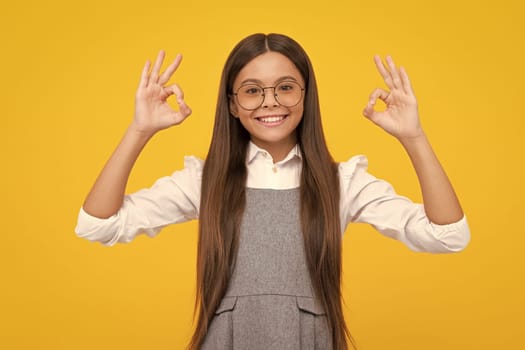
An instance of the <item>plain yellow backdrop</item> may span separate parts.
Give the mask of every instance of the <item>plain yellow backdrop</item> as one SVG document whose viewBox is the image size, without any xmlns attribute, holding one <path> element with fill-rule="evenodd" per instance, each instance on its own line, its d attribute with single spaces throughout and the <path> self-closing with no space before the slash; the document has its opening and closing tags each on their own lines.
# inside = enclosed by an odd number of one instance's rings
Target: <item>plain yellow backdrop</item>
<svg viewBox="0 0 525 350">
<path fill-rule="evenodd" d="M 255 32 L 277 32 L 289 34 L 302 44 L 312 58 L 318 79 L 325 130 L 334 157 L 341 162 L 360 152 L 369 156 L 370 172 L 391 182 L 398 192 L 420 201 L 417 179 L 400 144 L 360 115 L 370 92 L 382 84 L 372 60 L 373 54 L 390 54 L 409 71 L 419 103 L 423 125 L 455 186 L 470 223 L 473 241 L 463 253 L 451 255 L 416 254 L 398 242 L 385 238 L 366 225 L 351 225 L 344 237 L 344 293 L 348 325 L 362 350 L 391 349 L 525 349 L 522 333 L 525 322 L 524 287 L 523 171 L 524 127 L 523 105 L 525 12 L 521 0 L 479 1 L 444 0 L 428 2 L 412 0 L 384 1 L 216 1 L 29 1 L 3 3 L 0 10 L 1 124 L 2 180 L 0 266 L 0 349 L 182 349 L 190 337 L 195 286 L 196 222 L 169 227 L 153 240 L 142 235 L 130 244 L 107 247 L 75 237 L 74 230 L 78 210 L 92 183 L 132 118 L 135 89 L 144 63 L 164 48 L 172 60 L 179 51 L 184 54 L 183 63 L 173 79 L 182 86 L 194 114 L 181 126 L 159 133 L 144 150 L 130 178 L 129 192 L 151 185 L 156 179 L 181 168 L 184 154 L 205 157 L 209 143 L 220 72 L 230 50 L 242 37 Z"/>
</svg>

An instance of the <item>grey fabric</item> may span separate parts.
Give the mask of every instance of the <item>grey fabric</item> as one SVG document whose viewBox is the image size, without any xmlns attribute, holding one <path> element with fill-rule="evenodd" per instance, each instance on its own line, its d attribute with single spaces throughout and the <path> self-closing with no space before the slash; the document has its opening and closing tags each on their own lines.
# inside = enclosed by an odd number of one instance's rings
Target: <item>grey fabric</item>
<svg viewBox="0 0 525 350">
<path fill-rule="evenodd" d="M 241 233 L 236 265 L 226 294 L 217 310 L 209 328 L 202 350 L 216 350 L 233 349 L 237 350 L 306 349 L 331 349 L 330 335 L 328 330 L 325 312 L 314 296 L 304 253 L 304 244 L 300 225 L 299 206 L 299 189 L 283 190 L 253 189 L 247 188 L 246 193 L 246 206 L 241 226 Z"/>
</svg>

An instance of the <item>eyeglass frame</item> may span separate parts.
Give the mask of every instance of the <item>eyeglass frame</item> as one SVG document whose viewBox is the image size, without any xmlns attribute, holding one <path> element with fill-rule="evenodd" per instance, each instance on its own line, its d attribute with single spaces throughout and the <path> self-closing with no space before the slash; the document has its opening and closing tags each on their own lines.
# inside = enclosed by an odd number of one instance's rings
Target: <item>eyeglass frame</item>
<svg viewBox="0 0 525 350">
<path fill-rule="evenodd" d="M 263 105 L 266 97 L 265 90 L 268 89 L 273 89 L 273 94 L 276 102 L 281 106 L 289 108 L 297 106 L 301 102 L 302 98 L 303 100 L 305 88 L 300 85 L 297 81 L 289 80 L 285 80 L 278 83 L 274 86 L 269 86 L 265 87 L 255 83 L 249 83 L 240 85 L 236 92 L 231 94 L 235 96 L 235 97 L 239 106 L 243 109 L 249 111 L 257 110 L 259 108 Z M 240 104 L 238 96 L 238 92 L 243 86 L 247 86 L 249 85 L 253 85 L 261 88 L 263 92 L 262 92 L 261 96 L 263 97 L 260 104 L 255 108 L 250 109 L 246 108 Z M 298 85 L 301 91 L 301 95 L 297 103 L 291 106 L 286 106 L 281 103 L 278 98 L 278 94 L 275 92 L 276 87 L 286 82 L 294 83 Z"/>
</svg>

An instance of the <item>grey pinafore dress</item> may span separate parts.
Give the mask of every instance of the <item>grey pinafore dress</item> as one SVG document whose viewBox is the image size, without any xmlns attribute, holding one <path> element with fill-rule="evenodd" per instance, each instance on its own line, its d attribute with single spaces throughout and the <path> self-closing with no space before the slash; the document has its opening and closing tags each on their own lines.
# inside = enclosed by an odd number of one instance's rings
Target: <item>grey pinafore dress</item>
<svg viewBox="0 0 525 350">
<path fill-rule="evenodd" d="M 304 246 L 299 213 L 299 189 L 282 190 L 256 189 L 246 188 L 246 206 L 241 224 L 240 237 L 237 260 L 227 291 L 212 320 L 205 340 L 201 350 L 253 350 L 292 349 L 296 350 L 331 349 L 331 341 L 325 313 L 319 302 L 315 299 L 304 253 Z"/>
</svg>

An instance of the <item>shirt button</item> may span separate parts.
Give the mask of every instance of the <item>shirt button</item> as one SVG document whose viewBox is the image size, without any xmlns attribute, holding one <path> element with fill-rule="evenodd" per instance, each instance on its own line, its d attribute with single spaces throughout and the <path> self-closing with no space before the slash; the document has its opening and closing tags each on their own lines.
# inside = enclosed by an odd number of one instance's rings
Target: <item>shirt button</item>
<svg viewBox="0 0 525 350">
<path fill-rule="evenodd" d="M 277 173 L 278 169 L 275 165 L 274 167 L 273 165 L 272 170 L 274 173 Z"/>
</svg>

